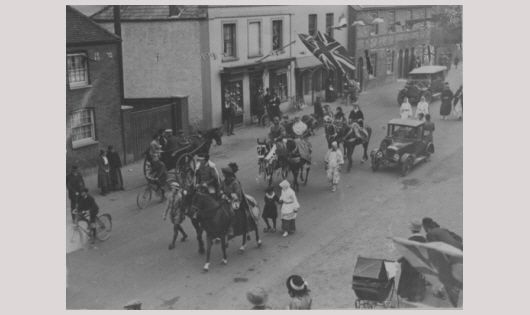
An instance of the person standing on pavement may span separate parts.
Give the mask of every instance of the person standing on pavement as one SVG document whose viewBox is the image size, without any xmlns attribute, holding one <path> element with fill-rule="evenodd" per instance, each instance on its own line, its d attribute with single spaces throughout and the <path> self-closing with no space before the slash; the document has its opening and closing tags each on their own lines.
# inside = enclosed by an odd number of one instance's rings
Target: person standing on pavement
<svg viewBox="0 0 530 315">
<path fill-rule="evenodd" d="M 282 113 L 280 109 L 280 104 L 281 102 L 279 96 L 276 94 L 278 93 L 274 93 L 272 98 L 270 102 L 270 110 L 273 118 L 276 117 L 280 118 L 282 117 Z"/>
<path fill-rule="evenodd" d="M 424 96 L 421 96 L 420 102 L 418 103 L 416 112 L 414 117 L 417 118 L 420 113 L 422 113 L 425 115 L 429 114 L 429 105 L 426 101 Z"/>
<path fill-rule="evenodd" d="M 280 198 L 281 209 L 282 219 L 282 229 L 284 232 L 283 237 L 293 234 L 296 230 L 295 220 L 297 215 L 297 212 L 300 206 L 297 200 L 295 192 L 291 189 L 288 181 L 284 180 L 278 185 L 282 188 L 282 192 Z"/>
<path fill-rule="evenodd" d="M 110 184 L 111 189 L 120 190 L 124 190 L 123 185 L 123 179 L 121 169 L 122 166 L 120 157 L 118 153 L 114 149 L 112 145 L 109 145 L 108 148 L 107 158 L 109 162 L 110 170 L 110 178 L 111 186 Z"/>
<path fill-rule="evenodd" d="M 268 306 L 267 307 L 268 298 L 268 294 L 263 288 L 259 287 L 251 290 L 247 292 L 246 297 L 247 295 L 247 300 L 254 306 L 250 309 L 253 310 L 271 310 L 272 308 Z"/>
<path fill-rule="evenodd" d="M 188 237 L 181 226 L 182 223 L 185 219 L 184 210 L 182 209 L 183 205 L 182 200 L 182 196 L 180 192 L 180 185 L 176 182 L 172 182 L 170 186 L 171 188 L 171 192 L 168 196 L 166 209 L 163 218 L 164 222 L 166 220 L 168 212 L 170 212 L 170 219 L 173 226 L 173 230 L 174 232 L 172 241 L 168 248 L 170 250 L 175 248 L 175 243 L 178 236 L 179 231 L 182 233 L 183 237 L 181 238 L 181 242 L 184 242 Z"/>
<path fill-rule="evenodd" d="M 406 299 L 411 302 L 415 302 L 423 300 L 426 291 L 424 279 L 404 257 L 402 257 L 396 261 L 401 264 L 401 273 L 397 291 L 397 294 L 401 297 Z M 422 227 L 422 222 L 418 219 L 414 219 L 409 223 L 409 227 L 412 233 L 408 240 L 422 243 L 426 243 L 426 240 L 424 236 L 420 234 Z"/>
<path fill-rule="evenodd" d="M 333 142 L 331 145 L 331 149 L 327 152 L 325 159 L 326 166 L 327 172 L 327 176 L 328 182 L 332 182 L 332 192 L 335 192 L 340 179 L 340 175 L 341 167 L 344 163 L 343 155 L 338 146 L 337 142 Z"/>
<path fill-rule="evenodd" d="M 266 88 L 266 92 L 264 96 L 263 96 L 265 104 L 267 114 L 268 114 L 271 121 L 272 121 L 273 117 L 272 118 L 272 113 L 270 112 L 270 108 L 271 96 L 269 92 L 269 88 Z"/>
<path fill-rule="evenodd" d="M 106 151 L 103 149 L 100 150 L 100 155 L 98 159 L 98 186 L 101 190 L 101 195 L 105 196 L 109 192 L 108 189 L 110 182 L 109 173 L 110 169 L 108 160 L 106 156 Z"/>
<path fill-rule="evenodd" d="M 268 187 L 265 191 L 265 195 L 264 199 L 265 203 L 264 210 L 262 216 L 267 226 L 264 230 L 264 232 L 269 232 L 273 233 L 276 232 L 276 221 L 278 216 L 276 204 L 280 204 L 279 197 L 275 193 L 273 187 Z M 272 229 L 269 223 L 270 218 L 272 222 Z"/>
<path fill-rule="evenodd" d="M 235 105 L 235 101 L 231 95 L 228 100 L 225 101 L 224 112 L 225 119 L 226 121 L 226 125 L 227 135 L 229 136 L 234 135 L 233 131 L 234 127 L 235 116 L 236 110 Z"/>
<path fill-rule="evenodd" d="M 440 116 L 441 114 L 443 120 L 447 120 L 447 116 L 449 116 L 451 112 L 452 106 L 452 101 L 454 96 L 452 91 L 449 88 L 449 84 L 450 83 L 446 82 L 443 90 L 441 96 L 441 100 L 442 102 L 440 108 Z"/>
<path fill-rule="evenodd" d="M 403 102 L 401 105 L 400 110 L 400 118 L 403 119 L 411 119 L 413 114 L 412 112 L 412 108 L 407 97 L 404 97 Z"/>
<path fill-rule="evenodd" d="M 79 197 L 77 212 L 78 214 L 83 211 L 89 211 L 89 221 L 90 225 L 88 229 L 91 231 L 91 238 L 90 243 L 93 244 L 97 236 L 96 233 L 96 226 L 95 226 L 97 215 L 99 212 L 99 208 L 95 201 L 93 197 L 88 194 L 88 189 L 84 187 L 81 191 L 80 198 Z"/>
<path fill-rule="evenodd" d="M 291 275 L 287 280 L 286 284 L 291 300 L 287 310 L 310 310 L 312 303 L 312 299 L 309 294 L 308 283 L 301 277 L 297 275 Z"/>
<path fill-rule="evenodd" d="M 260 88 L 257 95 L 256 102 L 257 102 L 255 112 L 256 110 L 256 114 L 258 117 L 258 127 L 262 126 L 261 125 L 261 119 L 264 114 L 266 110 L 265 100 L 263 94 L 263 90 Z"/>
<path fill-rule="evenodd" d="M 82 189 L 85 188 L 85 183 L 82 176 L 79 172 L 77 165 L 73 165 L 70 173 L 66 177 L 66 184 L 68 191 L 68 196 L 70 200 L 71 212 L 72 217 L 72 221 L 75 221 L 75 216 L 73 212 L 77 207 L 77 199 L 78 199 Z"/>
<path fill-rule="evenodd" d="M 462 104 L 461 106 L 463 95 L 463 85 L 461 85 L 459 89 L 457 91 L 454 96 L 453 103 L 453 112 L 456 118 L 457 118 L 460 120 L 462 119 L 463 111 Z"/>
<path fill-rule="evenodd" d="M 324 115 L 323 108 L 321 103 L 321 99 L 318 95 L 314 104 L 314 114 L 319 120 L 323 119 Z"/>
<path fill-rule="evenodd" d="M 159 136 L 159 134 L 155 134 L 152 136 L 152 140 L 150 144 L 149 151 L 149 155 L 151 159 L 154 155 L 160 154 L 162 151 L 162 149 L 159 143 L 161 137 L 162 138 L 166 139 L 165 138 L 164 136 Z"/>
</svg>

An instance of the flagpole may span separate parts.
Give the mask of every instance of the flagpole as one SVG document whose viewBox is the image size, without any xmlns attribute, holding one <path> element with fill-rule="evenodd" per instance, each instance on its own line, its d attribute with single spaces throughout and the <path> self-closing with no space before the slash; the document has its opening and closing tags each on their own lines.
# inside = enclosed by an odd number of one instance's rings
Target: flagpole
<svg viewBox="0 0 530 315">
<path fill-rule="evenodd" d="M 271 51 L 271 52 L 262 58 L 256 61 L 256 63 L 258 63 L 274 54 L 275 51 L 281 51 L 285 48 L 297 42 L 295 41 L 297 40 L 295 40 L 290 43 L 284 46 L 279 49 Z"/>
</svg>

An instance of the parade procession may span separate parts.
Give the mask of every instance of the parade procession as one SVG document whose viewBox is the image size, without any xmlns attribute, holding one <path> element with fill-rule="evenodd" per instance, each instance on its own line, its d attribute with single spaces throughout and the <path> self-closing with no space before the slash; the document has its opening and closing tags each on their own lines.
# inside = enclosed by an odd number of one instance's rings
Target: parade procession
<svg viewBox="0 0 530 315">
<path fill-rule="evenodd" d="M 67 86 L 66 91 L 66 154 L 66 309 L 111 310 L 251 310 L 463 309 L 463 81 L 462 6 L 452 5 L 104 5 L 96 6 L 66 5 Z"/>
</svg>

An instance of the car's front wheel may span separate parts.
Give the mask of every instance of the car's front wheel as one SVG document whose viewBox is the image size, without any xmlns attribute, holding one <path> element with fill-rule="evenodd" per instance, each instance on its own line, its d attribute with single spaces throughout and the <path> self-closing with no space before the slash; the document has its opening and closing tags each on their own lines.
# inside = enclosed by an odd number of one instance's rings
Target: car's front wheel
<svg viewBox="0 0 530 315">
<path fill-rule="evenodd" d="M 403 176 L 407 176 L 409 173 L 412 167 L 413 162 L 412 157 L 408 157 L 405 161 L 402 166 L 402 174 Z"/>
</svg>

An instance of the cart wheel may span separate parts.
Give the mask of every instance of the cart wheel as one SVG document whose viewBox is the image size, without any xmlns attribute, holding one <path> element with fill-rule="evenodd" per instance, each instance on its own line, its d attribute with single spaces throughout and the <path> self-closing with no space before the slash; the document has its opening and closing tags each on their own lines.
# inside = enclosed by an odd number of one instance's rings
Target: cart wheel
<svg viewBox="0 0 530 315">
<path fill-rule="evenodd" d="M 408 175 L 412 167 L 412 157 L 408 157 L 404 163 L 402 167 L 402 175 L 404 176 Z"/>
<path fill-rule="evenodd" d="M 361 304 L 360 305 L 360 301 L 361 300 L 357 299 L 355 301 L 355 308 L 358 309 L 360 308 Z"/>
<path fill-rule="evenodd" d="M 179 157 L 175 170 L 176 177 L 182 187 L 193 184 L 195 175 L 195 161 L 193 156 L 187 153 Z"/>
<path fill-rule="evenodd" d="M 144 160 L 143 171 L 144 171 L 144 175 L 147 179 L 147 177 L 149 174 L 151 170 L 151 163 L 148 161 L 147 156 Z"/>
</svg>

